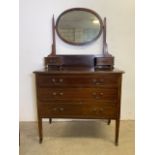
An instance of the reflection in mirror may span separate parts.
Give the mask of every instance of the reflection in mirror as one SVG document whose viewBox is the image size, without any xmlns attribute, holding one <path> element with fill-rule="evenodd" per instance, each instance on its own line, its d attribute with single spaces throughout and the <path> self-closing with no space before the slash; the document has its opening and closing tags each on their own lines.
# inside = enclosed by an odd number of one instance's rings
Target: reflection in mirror
<svg viewBox="0 0 155 155">
<path fill-rule="evenodd" d="M 57 22 L 57 31 L 60 38 L 68 43 L 75 44 L 79 44 L 79 45 L 88 43 L 98 38 L 101 32 L 101 22 L 97 15 L 94 14 L 90 12 L 82 10 L 73 10 L 65 13 L 60 16 Z"/>
</svg>

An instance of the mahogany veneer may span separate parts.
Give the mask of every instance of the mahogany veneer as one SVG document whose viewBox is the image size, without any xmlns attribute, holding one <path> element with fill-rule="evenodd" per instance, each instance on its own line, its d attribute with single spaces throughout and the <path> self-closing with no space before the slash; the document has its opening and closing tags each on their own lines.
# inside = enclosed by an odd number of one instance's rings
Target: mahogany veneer
<svg viewBox="0 0 155 155">
<path fill-rule="evenodd" d="M 82 10 L 91 13 L 95 14 L 98 18 L 101 24 L 100 31 L 100 35 L 103 30 L 103 49 L 101 55 L 56 55 L 56 45 L 55 32 L 56 28 L 55 21 L 53 15 L 52 24 L 52 36 L 53 40 L 51 53 L 46 57 L 44 58 L 45 70 L 39 71 L 35 71 L 37 99 L 38 121 L 39 132 L 40 142 L 41 143 L 43 138 L 42 129 L 42 118 L 49 118 L 49 122 L 51 123 L 53 118 L 69 118 L 92 119 L 108 119 L 108 125 L 112 119 L 116 121 L 115 138 L 115 144 L 118 145 L 119 130 L 121 99 L 121 89 L 122 71 L 114 70 L 114 57 L 108 53 L 108 49 L 106 39 L 106 18 L 104 18 L 103 23 L 100 17 L 95 12 L 88 9 L 80 8 L 75 8 L 67 11 L 76 10 Z M 83 45 L 87 43 L 88 42 L 84 42 Z M 96 36 L 95 40 L 98 38 Z"/>
<path fill-rule="evenodd" d="M 116 120 L 115 143 L 117 146 L 118 142 L 119 129 L 120 113 L 120 107 L 121 87 L 122 71 L 115 70 L 109 71 L 82 70 L 66 70 L 68 69 L 60 71 L 49 70 L 37 71 L 35 72 L 37 93 L 37 98 L 38 120 L 40 141 L 41 143 L 43 138 L 42 129 L 42 118 L 50 118 L 50 123 L 52 118 L 70 118 L 91 119 L 108 119 L 110 124 L 110 119 Z"/>
</svg>

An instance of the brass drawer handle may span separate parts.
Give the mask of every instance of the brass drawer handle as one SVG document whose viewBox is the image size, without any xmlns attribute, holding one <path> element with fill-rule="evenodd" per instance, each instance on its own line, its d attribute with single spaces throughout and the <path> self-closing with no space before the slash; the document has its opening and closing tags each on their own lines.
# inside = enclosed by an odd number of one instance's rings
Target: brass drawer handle
<svg viewBox="0 0 155 155">
<path fill-rule="evenodd" d="M 98 85 L 103 84 L 104 80 L 102 79 L 100 79 L 96 80 L 98 79 L 94 79 L 92 80 L 94 84 Z"/>
<path fill-rule="evenodd" d="M 103 83 L 105 81 L 102 79 L 100 79 L 100 82 Z"/>
<path fill-rule="evenodd" d="M 102 112 L 103 112 L 103 108 L 100 108 L 99 111 Z"/>
<path fill-rule="evenodd" d="M 98 85 L 102 84 L 99 82 L 94 83 L 97 85 Z"/>
<path fill-rule="evenodd" d="M 53 78 L 52 81 L 54 84 L 56 82 L 55 78 Z"/>
<path fill-rule="evenodd" d="M 55 108 L 53 108 L 54 111 L 58 111 L 57 110 L 56 106 Z"/>
<path fill-rule="evenodd" d="M 94 108 L 92 111 L 96 113 L 103 112 L 103 108 L 99 108 L 101 109 Z"/>
<path fill-rule="evenodd" d="M 65 108 L 61 107 L 59 109 L 61 112 L 65 110 L 63 109 Z"/>
<path fill-rule="evenodd" d="M 96 112 L 97 112 L 97 108 L 95 108 L 91 111 Z"/>
<path fill-rule="evenodd" d="M 63 82 L 64 80 L 61 78 L 56 80 L 55 78 L 52 78 L 52 83 L 57 84 L 59 84 Z"/>
<path fill-rule="evenodd" d="M 62 95 L 65 93 L 61 92 L 58 94 L 62 96 Z"/>
<path fill-rule="evenodd" d="M 95 79 L 91 80 L 95 83 L 98 81 Z"/>
<path fill-rule="evenodd" d="M 101 91 L 100 95 L 102 96 L 103 94 Z"/>
<path fill-rule="evenodd" d="M 58 94 L 55 92 L 53 92 L 52 95 L 56 96 Z"/>
<path fill-rule="evenodd" d="M 54 107 L 56 108 L 53 108 L 53 111 L 57 112 L 55 111 L 60 111 L 60 112 L 64 111 L 64 108 L 62 107 L 58 108 Z"/>
<path fill-rule="evenodd" d="M 80 105 L 84 103 L 83 102 L 79 102 Z"/>
<path fill-rule="evenodd" d="M 54 96 L 58 95 L 63 96 L 65 94 L 62 92 L 58 93 L 56 92 L 52 92 L 53 97 Z"/>
<path fill-rule="evenodd" d="M 95 92 L 92 93 L 93 97 L 94 96 L 98 94 Z"/>
<path fill-rule="evenodd" d="M 63 81 L 62 77 L 60 80 L 59 78 L 59 82 L 62 83 Z"/>
<path fill-rule="evenodd" d="M 95 96 L 96 99 L 100 99 L 100 97 L 99 96 Z"/>
</svg>

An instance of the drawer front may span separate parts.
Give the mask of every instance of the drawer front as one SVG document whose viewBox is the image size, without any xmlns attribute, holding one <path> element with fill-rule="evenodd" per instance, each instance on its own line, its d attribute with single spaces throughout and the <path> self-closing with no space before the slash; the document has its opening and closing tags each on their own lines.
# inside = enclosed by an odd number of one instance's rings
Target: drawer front
<svg viewBox="0 0 155 155">
<path fill-rule="evenodd" d="M 95 118 L 99 117 L 110 118 L 115 118 L 116 116 L 116 107 L 111 105 L 105 104 L 101 105 L 101 104 L 88 105 L 68 104 L 40 104 L 39 107 L 39 114 L 43 117 L 67 117 L 80 117 L 84 118 L 86 117 Z"/>
<path fill-rule="evenodd" d="M 117 89 L 115 88 L 67 88 L 63 89 L 59 88 L 51 89 L 53 88 L 39 88 L 38 91 L 38 98 L 40 101 L 44 101 L 61 100 L 94 100 L 106 100 L 113 101 L 117 99 Z"/>
<path fill-rule="evenodd" d="M 80 86 L 89 87 L 102 87 L 106 86 L 111 87 L 117 86 L 118 84 L 119 75 L 115 74 L 111 74 L 97 75 L 98 74 L 92 75 L 62 75 L 64 74 L 56 75 L 44 75 L 41 74 L 37 75 L 37 83 L 38 87 L 82 87 Z"/>
<path fill-rule="evenodd" d="M 97 101 L 91 100 L 86 100 L 78 99 L 76 100 L 61 100 L 45 101 L 40 101 L 38 102 L 38 106 L 51 105 L 51 104 L 54 105 L 78 105 L 87 106 L 97 104 L 102 106 L 106 105 L 107 106 L 114 106 L 115 108 L 117 101 L 118 100 L 95 100 Z"/>
</svg>

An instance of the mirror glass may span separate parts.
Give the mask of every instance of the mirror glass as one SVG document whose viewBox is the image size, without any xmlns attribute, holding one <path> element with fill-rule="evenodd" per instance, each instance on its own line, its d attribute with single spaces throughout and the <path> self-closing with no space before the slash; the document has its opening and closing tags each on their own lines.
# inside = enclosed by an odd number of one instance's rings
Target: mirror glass
<svg viewBox="0 0 155 155">
<path fill-rule="evenodd" d="M 96 40 L 100 35 L 102 31 L 102 21 L 98 14 L 97 15 L 94 11 L 86 9 L 82 9 L 74 8 L 76 9 L 71 9 L 64 12 L 60 15 L 57 21 L 56 25 L 56 29 L 59 36 L 62 40 L 68 43 L 75 45 L 81 45 L 89 43 Z"/>
</svg>

